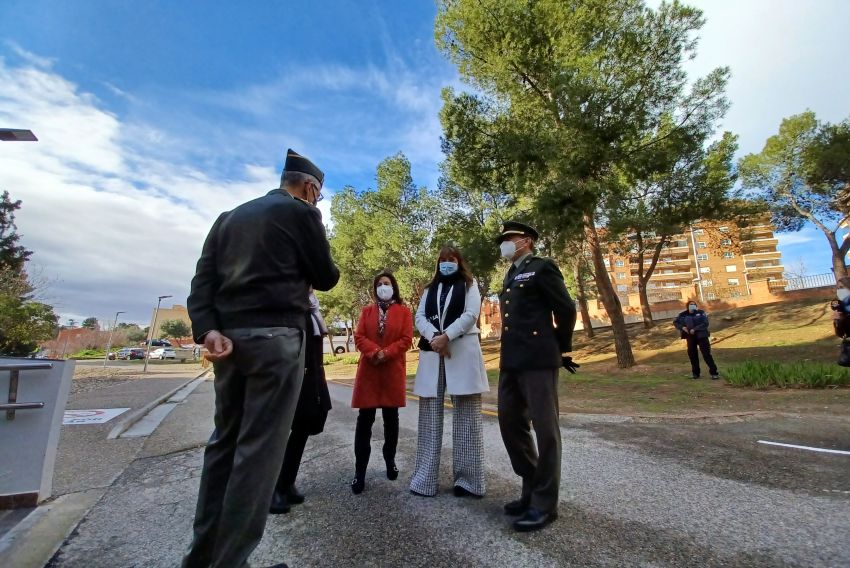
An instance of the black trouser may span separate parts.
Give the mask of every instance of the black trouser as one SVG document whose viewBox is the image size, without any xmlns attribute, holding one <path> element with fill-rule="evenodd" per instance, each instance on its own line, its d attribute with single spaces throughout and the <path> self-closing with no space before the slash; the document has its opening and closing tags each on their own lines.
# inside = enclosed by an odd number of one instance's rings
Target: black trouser
<svg viewBox="0 0 850 568">
<path fill-rule="evenodd" d="M 215 429 L 206 448 L 195 519 L 193 540 L 182 564 L 183 568 L 208 567 L 242 568 L 261 539 L 301 387 L 304 363 L 303 331 L 293 328 L 280 327 L 227 330 L 221 332 L 234 342 L 233 354 L 215 365 Z"/>
<path fill-rule="evenodd" d="M 557 382 L 559 369 L 543 369 L 522 371 L 502 370 L 499 377 L 498 416 L 501 434 L 514 471 L 522 480 L 522 499 L 528 501 L 530 505 L 544 512 L 551 512 L 557 510 L 561 471 L 561 434 L 558 420 L 559 416 Z M 537 442 L 536 448 L 531 432 L 532 422 Z"/>
<path fill-rule="evenodd" d="M 354 444 L 357 476 L 362 478 L 365 474 L 370 457 L 372 428 L 376 414 L 376 408 L 360 409 L 357 419 Z M 382 413 L 384 424 L 384 435 L 383 456 L 387 464 L 393 463 L 395 458 L 399 433 L 399 419 L 398 408 L 392 407 L 382 407 Z"/>
<path fill-rule="evenodd" d="M 692 376 L 699 377 L 701 372 L 700 369 L 698 350 L 702 352 L 702 356 L 709 369 L 709 374 L 713 376 L 719 374 L 714 360 L 711 354 L 710 342 L 708 337 L 698 338 L 690 335 L 687 339 L 687 350 L 692 368 Z"/>
<path fill-rule="evenodd" d="M 290 434 L 287 443 L 282 466 L 275 490 L 280 493 L 284 493 L 290 486 L 294 485 L 299 469 L 305 447 L 310 434 L 303 430 L 293 430 Z"/>
</svg>

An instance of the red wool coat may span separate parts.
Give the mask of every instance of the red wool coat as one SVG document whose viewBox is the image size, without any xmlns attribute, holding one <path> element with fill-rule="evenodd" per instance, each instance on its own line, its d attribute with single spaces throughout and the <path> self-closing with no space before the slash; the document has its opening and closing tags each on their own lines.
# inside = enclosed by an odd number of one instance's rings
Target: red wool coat
<svg viewBox="0 0 850 568">
<path fill-rule="evenodd" d="M 352 402 L 352 408 L 406 407 L 406 353 L 411 344 L 413 333 L 412 315 L 409 309 L 404 305 L 394 304 L 388 309 L 384 337 L 378 336 L 379 308 L 375 303 L 363 308 L 354 336 L 356 347 L 361 353 L 355 380 Z M 372 360 L 381 349 L 385 352 L 386 360 L 380 364 L 373 364 Z"/>
</svg>

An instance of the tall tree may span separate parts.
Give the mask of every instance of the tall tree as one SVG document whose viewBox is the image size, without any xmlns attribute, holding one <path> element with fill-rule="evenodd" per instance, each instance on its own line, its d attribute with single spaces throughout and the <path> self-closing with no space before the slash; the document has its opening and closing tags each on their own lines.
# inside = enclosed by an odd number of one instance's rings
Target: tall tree
<svg viewBox="0 0 850 568">
<path fill-rule="evenodd" d="M 694 33 L 704 24 L 701 11 L 676 3 L 662 3 L 657 10 L 649 9 L 642 0 L 446 0 L 439 2 L 436 30 L 437 46 L 457 65 L 461 75 L 481 94 L 446 94 L 446 100 L 455 111 L 443 114 L 460 118 L 474 116 L 473 125 L 485 133 L 483 146 L 456 144 L 458 161 L 493 170 L 509 190 L 529 200 L 540 214 L 549 214 L 559 221 L 559 231 L 583 235 L 589 244 L 598 293 L 612 322 L 619 367 L 635 364 L 621 307 L 603 263 L 604 236 L 599 229 L 605 222 L 601 205 L 622 181 L 618 171 L 630 163 L 641 163 L 648 174 L 667 164 L 654 164 L 655 147 L 669 136 L 701 136 L 707 125 L 724 113 L 727 106 L 723 93 L 729 70 L 721 68 L 689 84 L 682 62 L 694 56 L 696 44 Z M 455 124 L 446 129 L 446 138 L 461 138 L 469 131 Z"/>
<path fill-rule="evenodd" d="M 830 247 L 835 279 L 847 276 L 846 257 L 850 247 L 850 238 L 847 232 L 840 236 L 850 217 L 850 210 L 842 202 L 848 179 L 848 147 L 846 126 L 833 127 L 828 124 L 819 124 L 813 111 L 806 112 L 783 119 L 778 133 L 768 138 L 762 151 L 744 156 L 739 163 L 739 170 L 744 188 L 754 190 L 754 195 L 769 205 L 774 223 L 779 231 L 798 231 L 808 222 L 814 224 L 824 235 Z"/>
<path fill-rule="evenodd" d="M 700 147 L 697 137 L 690 137 L 684 141 L 690 148 L 681 146 L 672 136 L 658 146 L 660 151 L 665 148 L 669 153 L 667 169 L 648 174 L 625 171 L 627 182 L 621 185 L 623 191 L 613 192 L 606 198 L 605 209 L 609 222 L 607 227 L 611 235 L 625 235 L 618 252 L 634 259 L 637 265 L 637 279 L 643 322 L 646 329 L 653 326 L 652 313 L 647 291 L 647 286 L 656 268 L 664 248 L 668 246 L 673 236 L 685 232 L 688 226 L 698 221 L 733 217 L 744 213 L 739 206 L 743 202 L 731 192 L 736 179 L 732 161 L 737 148 L 736 137 L 727 131 L 721 139 L 706 149 Z"/>
<path fill-rule="evenodd" d="M 21 272 L 32 253 L 20 244 L 20 236 L 17 232 L 17 228 L 15 224 L 15 211 L 19 210 L 22 202 L 20 200 L 12 201 L 8 191 L 3 191 L 0 201 L 0 267 L 7 267 L 16 272 Z"/>
<path fill-rule="evenodd" d="M 320 302 L 343 320 L 354 320 L 362 307 L 371 301 L 370 295 L 373 277 L 383 269 L 390 269 L 397 279 L 404 298 L 415 305 L 433 271 L 431 243 L 439 218 L 437 204 L 426 188 L 413 184 L 409 161 L 402 153 L 380 162 L 376 174 L 376 189 L 367 191 L 358 191 L 352 187 L 346 187 L 335 196 L 331 207 L 334 224 L 330 239 L 333 256 L 340 269 L 340 282 L 332 292 L 320 295 Z"/>
<path fill-rule="evenodd" d="M 87 329 L 98 330 L 100 327 L 98 320 L 94 317 L 88 317 L 82 322 L 81 327 Z"/>
<path fill-rule="evenodd" d="M 177 339 L 191 336 L 191 328 L 184 321 L 177 319 L 172 320 L 165 320 L 160 326 L 163 337 L 168 338 Z"/>
</svg>

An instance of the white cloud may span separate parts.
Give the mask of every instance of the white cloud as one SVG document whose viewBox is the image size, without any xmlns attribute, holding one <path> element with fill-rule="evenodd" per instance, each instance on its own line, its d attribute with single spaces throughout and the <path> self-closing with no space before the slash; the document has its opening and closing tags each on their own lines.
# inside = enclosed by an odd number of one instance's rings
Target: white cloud
<svg viewBox="0 0 850 568">
<path fill-rule="evenodd" d="M 203 239 L 216 215 L 275 186 L 279 175 L 270 168 L 250 164 L 237 179 L 216 179 L 175 157 L 169 161 L 148 152 L 157 142 L 157 129 L 144 125 L 128 125 L 102 108 L 100 101 L 50 70 L 32 65 L 13 66 L 0 59 L 0 124 L 31 128 L 40 139 L 37 143 L 4 143 L 0 155 L 0 187 L 24 203 L 16 219 L 25 246 L 34 251 L 32 262 L 52 283 L 46 294 L 64 317 L 94 316 L 105 322 L 117 310 L 125 310 L 127 320 L 145 323 L 158 295 L 172 294 L 174 303 L 184 303 Z"/>
</svg>

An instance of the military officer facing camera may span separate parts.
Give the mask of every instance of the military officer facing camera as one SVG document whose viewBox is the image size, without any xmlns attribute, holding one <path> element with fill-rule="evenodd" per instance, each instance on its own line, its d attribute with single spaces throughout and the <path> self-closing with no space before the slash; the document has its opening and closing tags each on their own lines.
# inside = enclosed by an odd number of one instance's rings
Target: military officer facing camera
<svg viewBox="0 0 850 568">
<path fill-rule="evenodd" d="M 557 387 L 559 368 L 563 365 L 572 373 L 578 365 L 561 354 L 571 351 L 572 334 L 576 318 L 575 306 L 565 286 L 563 276 L 553 260 L 533 255 L 533 246 L 539 235 L 533 227 L 515 221 L 505 222 L 498 238 L 502 256 L 511 262 L 499 297 L 502 323 L 498 410 L 500 429 L 513 469 L 523 479 L 520 498 L 505 505 L 505 514 L 521 517 L 513 523 L 517 531 L 530 531 L 540 529 L 556 519 L 561 468 L 561 444 Z M 536 447 L 531 434 L 532 422 L 537 440 Z"/>
</svg>

